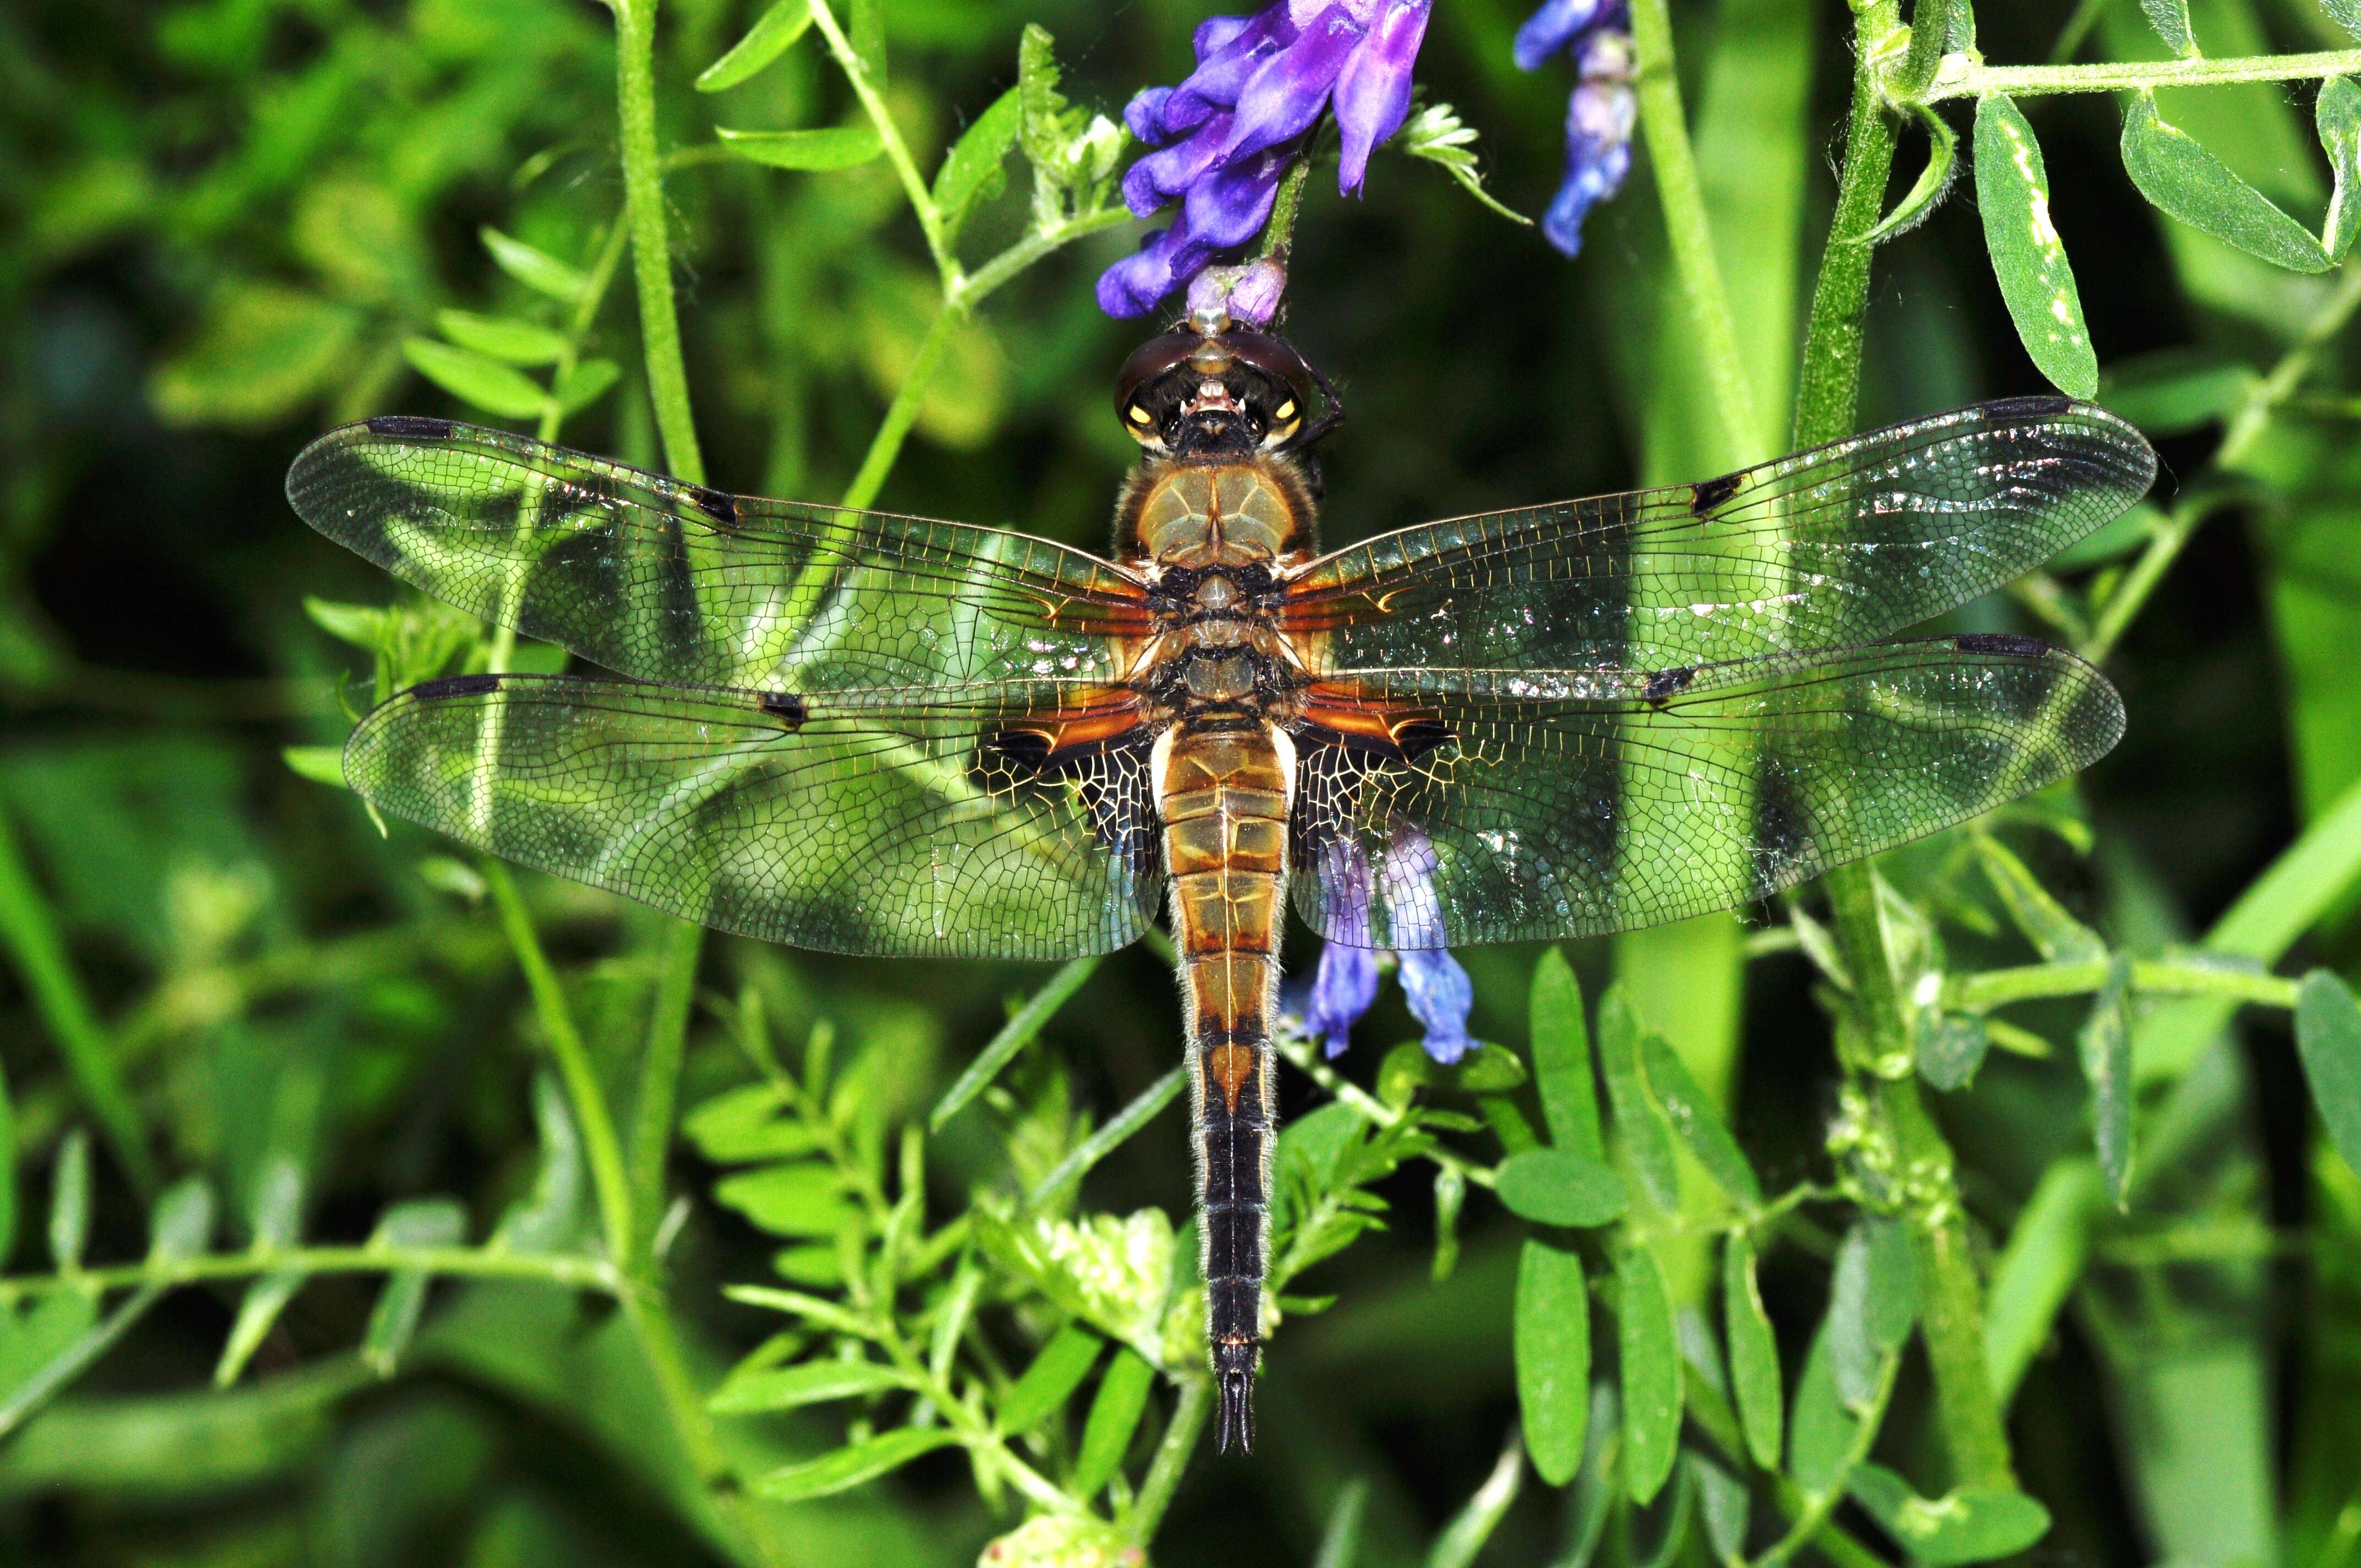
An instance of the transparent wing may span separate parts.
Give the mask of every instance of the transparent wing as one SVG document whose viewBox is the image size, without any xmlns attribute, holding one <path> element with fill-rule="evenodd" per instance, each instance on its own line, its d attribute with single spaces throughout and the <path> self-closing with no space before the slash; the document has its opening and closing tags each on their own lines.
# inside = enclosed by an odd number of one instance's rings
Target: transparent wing
<svg viewBox="0 0 2361 1568">
<path fill-rule="evenodd" d="M 806 692 L 849 687 L 1047 678 L 1111 679 L 1122 672 L 1112 641 L 1147 630 L 1143 589 L 1109 563 L 1042 539 L 954 523 L 738 497 L 490 429 L 396 415 L 344 427 L 314 441 L 292 464 L 286 488 L 292 506 L 314 528 L 434 597 L 640 679 Z"/>
<path fill-rule="evenodd" d="M 2079 770 L 2110 750 L 2123 730 L 2121 700 L 2103 675 L 2072 655 L 2022 637 L 1968 636 L 1658 671 L 1392 672 L 1315 685 L 1301 732 L 1291 847 L 1296 905 L 1305 922 L 1334 942 L 1400 948 L 1592 935 L 1664 923 L 1757 899 L 1842 863 L 1940 829 Z"/>
<path fill-rule="evenodd" d="M 1147 738 L 1129 710 L 1129 694 L 1025 683 L 973 689 L 944 701 L 917 691 L 870 690 L 805 698 L 559 677 L 460 676 L 417 685 L 371 711 L 346 747 L 346 779 L 375 806 L 507 859 L 609 889 L 709 926 L 789 944 L 850 953 L 1057 959 L 1114 950 L 1137 938 L 1154 914 L 1161 883 Z"/>
<path fill-rule="evenodd" d="M 1350 672 L 1430 663 L 1459 668 L 1664 668 L 1806 648 L 1849 645 L 1889 636 L 2009 581 L 2122 512 L 2152 484 L 2157 460 L 2143 436 L 2120 419 L 2092 406 L 2052 396 L 1987 403 L 1888 428 L 1702 483 L 1439 521 L 1381 536 L 1313 562 L 1290 581 L 1282 620 L 1314 671 Z"/>
</svg>

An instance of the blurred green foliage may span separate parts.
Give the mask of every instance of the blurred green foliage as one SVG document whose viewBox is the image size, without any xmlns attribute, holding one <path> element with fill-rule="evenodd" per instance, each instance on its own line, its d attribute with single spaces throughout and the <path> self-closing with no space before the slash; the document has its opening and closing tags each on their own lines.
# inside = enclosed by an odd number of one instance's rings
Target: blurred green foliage
<svg viewBox="0 0 2361 1568">
<path fill-rule="evenodd" d="M 1484 1048 L 1443 1069 L 1411 1044 L 1330 1065 L 1295 1038 L 1275 1179 L 1277 1333 L 1251 1461 L 1200 1453 L 1205 1392 L 1170 980 L 1152 950 L 1065 968 L 866 962 L 690 937 L 650 913 L 378 826 L 335 784 L 351 715 L 425 674 L 557 661 L 390 586 L 297 524 L 278 492 L 289 456 L 324 424 L 382 411 L 465 412 L 739 488 L 1001 523 L 1094 547 L 1130 452 L 1105 397 L 1136 330 L 1099 316 L 1089 283 L 1135 236 L 1112 193 L 1128 93 L 1180 76 L 1203 5 L 783 0 L 543 0 L 39 2 L 0 12 L 0 1542 L 27 1563 L 234 1564 L 1307 1563 L 1981 1562 L 2036 1549 L 2095 1561 L 2346 1563 L 2361 1541 L 2361 1014 L 2343 976 L 2361 970 L 2361 701 L 2352 350 L 2357 56 L 2304 68 L 2275 57 L 2355 46 L 2343 0 L 2029 3 L 1639 0 L 1643 163 L 1572 267 L 1469 194 L 1531 211 L 1554 183 L 1565 82 L 1512 70 L 1509 0 L 1438 0 L 1411 132 L 1353 204 L 1312 191 L 1291 252 L 1289 331 L 1344 384 L 1355 422 L 1326 450 L 1332 541 L 1433 516 L 1714 471 L 1817 432 L 2054 384 L 2097 394 L 2158 439 L 2172 477 L 2156 497 L 1959 625 L 2036 630 L 2105 660 L 2130 701 L 2130 738 L 2092 774 L 1774 910 L 1578 948 L 1471 952 Z M 1365 1032 L 1410 1036 L 1390 1001 Z"/>
</svg>

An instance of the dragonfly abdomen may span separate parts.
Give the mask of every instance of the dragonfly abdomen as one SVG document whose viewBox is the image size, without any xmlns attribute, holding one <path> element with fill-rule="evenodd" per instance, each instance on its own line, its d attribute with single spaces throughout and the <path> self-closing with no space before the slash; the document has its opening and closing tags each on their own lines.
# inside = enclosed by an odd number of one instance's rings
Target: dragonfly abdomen
<svg viewBox="0 0 2361 1568">
<path fill-rule="evenodd" d="M 1158 780 L 1190 1043 L 1208 1332 L 1222 1401 L 1221 1442 L 1251 1447 L 1251 1384 L 1260 1356 L 1262 1287 L 1268 1266 L 1268 1164 L 1274 1133 L 1269 1025 L 1278 980 L 1278 921 L 1285 875 L 1286 820 L 1291 758 L 1286 736 L 1266 725 L 1192 732 L 1185 720 L 1162 748 Z"/>
</svg>

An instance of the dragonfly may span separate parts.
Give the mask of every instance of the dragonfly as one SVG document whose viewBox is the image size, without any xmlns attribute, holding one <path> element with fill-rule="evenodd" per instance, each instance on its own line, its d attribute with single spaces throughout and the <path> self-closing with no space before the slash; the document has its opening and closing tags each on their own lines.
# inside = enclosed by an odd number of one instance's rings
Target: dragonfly
<svg viewBox="0 0 2361 1568">
<path fill-rule="evenodd" d="M 1142 451 L 1118 498 L 1109 556 L 993 527 L 734 495 L 503 432 L 430 417 L 379 416 L 323 435 L 294 461 L 286 493 L 308 523 L 423 591 L 620 676 L 485 673 L 425 680 L 369 711 L 344 750 L 346 778 L 373 806 L 488 851 L 747 937 L 847 954 L 1051 960 L 1110 952 L 1140 938 L 1169 905 L 1188 1041 L 1207 1333 L 1224 1447 L 1249 1447 L 1264 1337 L 1281 905 L 1326 942 L 1398 950 L 1604 935 L 1740 905 L 1982 813 L 2087 766 L 2115 744 L 2125 712 L 2109 681 L 2073 653 L 2010 633 L 1893 639 L 2016 577 L 2126 510 L 2153 482 L 2155 453 L 2127 422 L 2066 397 L 2021 397 L 1936 414 L 1698 483 L 1430 521 L 1322 554 L 1312 445 L 1343 418 L 1334 389 L 1287 340 L 1208 311 L 1135 351 L 1116 380 L 1115 413 Z"/>
</svg>

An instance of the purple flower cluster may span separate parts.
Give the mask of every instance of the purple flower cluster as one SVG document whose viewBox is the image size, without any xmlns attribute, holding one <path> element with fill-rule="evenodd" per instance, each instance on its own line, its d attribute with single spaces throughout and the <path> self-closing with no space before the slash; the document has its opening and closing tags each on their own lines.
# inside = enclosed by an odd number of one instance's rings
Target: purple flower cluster
<svg viewBox="0 0 2361 1568">
<path fill-rule="evenodd" d="M 1157 150 L 1137 161 L 1124 178 L 1124 196 L 1132 212 L 1145 217 L 1177 201 L 1180 209 L 1171 225 L 1149 236 L 1140 250 L 1110 268 L 1098 281 L 1098 301 L 1108 315 L 1142 316 L 1203 270 L 1218 253 L 1243 247 L 1266 226 L 1282 174 L 1322 113 L 1333 104 L 1342 139 L 1339 189 L 1349 195 L 1363 183 L 1370 151 L 1398 130 L 1409 113 L 1411 73 L 1433 0 L 1276 0 L 1254 16 L 1210 17 L 1193 36 L 1196 70 L 1177 86 L 1147 89 L 1125 111 L 1131 132 Z M 1232 315 L 1258 326 L 1268 321 L 1279 296 L 1264 278 L 1230 295 Z"/>
<path fill-rule="evenodd" d="M 1450 952 L 1437 948 L 1400 951 L 1399 973 L 1407 1006 L 1423 1028 L 1423 1047 L 1438 1063 L 1456 1063 L 1474 1044 L 1466 1025 L 1473 1003 L 1472 981 Z M 1348 1047 L 1351 1028 L 1375 1003 L 1379 981 L 1378 955 L 1372 949 L 1331 943 L 1323 948 L 1309 992 L 1301 1001 L 1301 1013 L 1306 1033 L 1323 1039 L 1323 1055 L 1334 1059 Z"/>
<path fill-rule="evenodd" d="M 1542 221 L 1548 240 L 1570 258 L 1580 251 L 1582 224 L 1592 208 L 1617 192 L 1629 172 L 1636 114 L 1629 0 L 1546 0 L 1516 34 L 1513 57 L 1520 68 L 1531 71 L 1555 57 L 1570 54 L 1576 63 L 1577 82 L 1570 97 L 1566 123 L 1567 159 L 1562 184 Z"/>
</svg>

